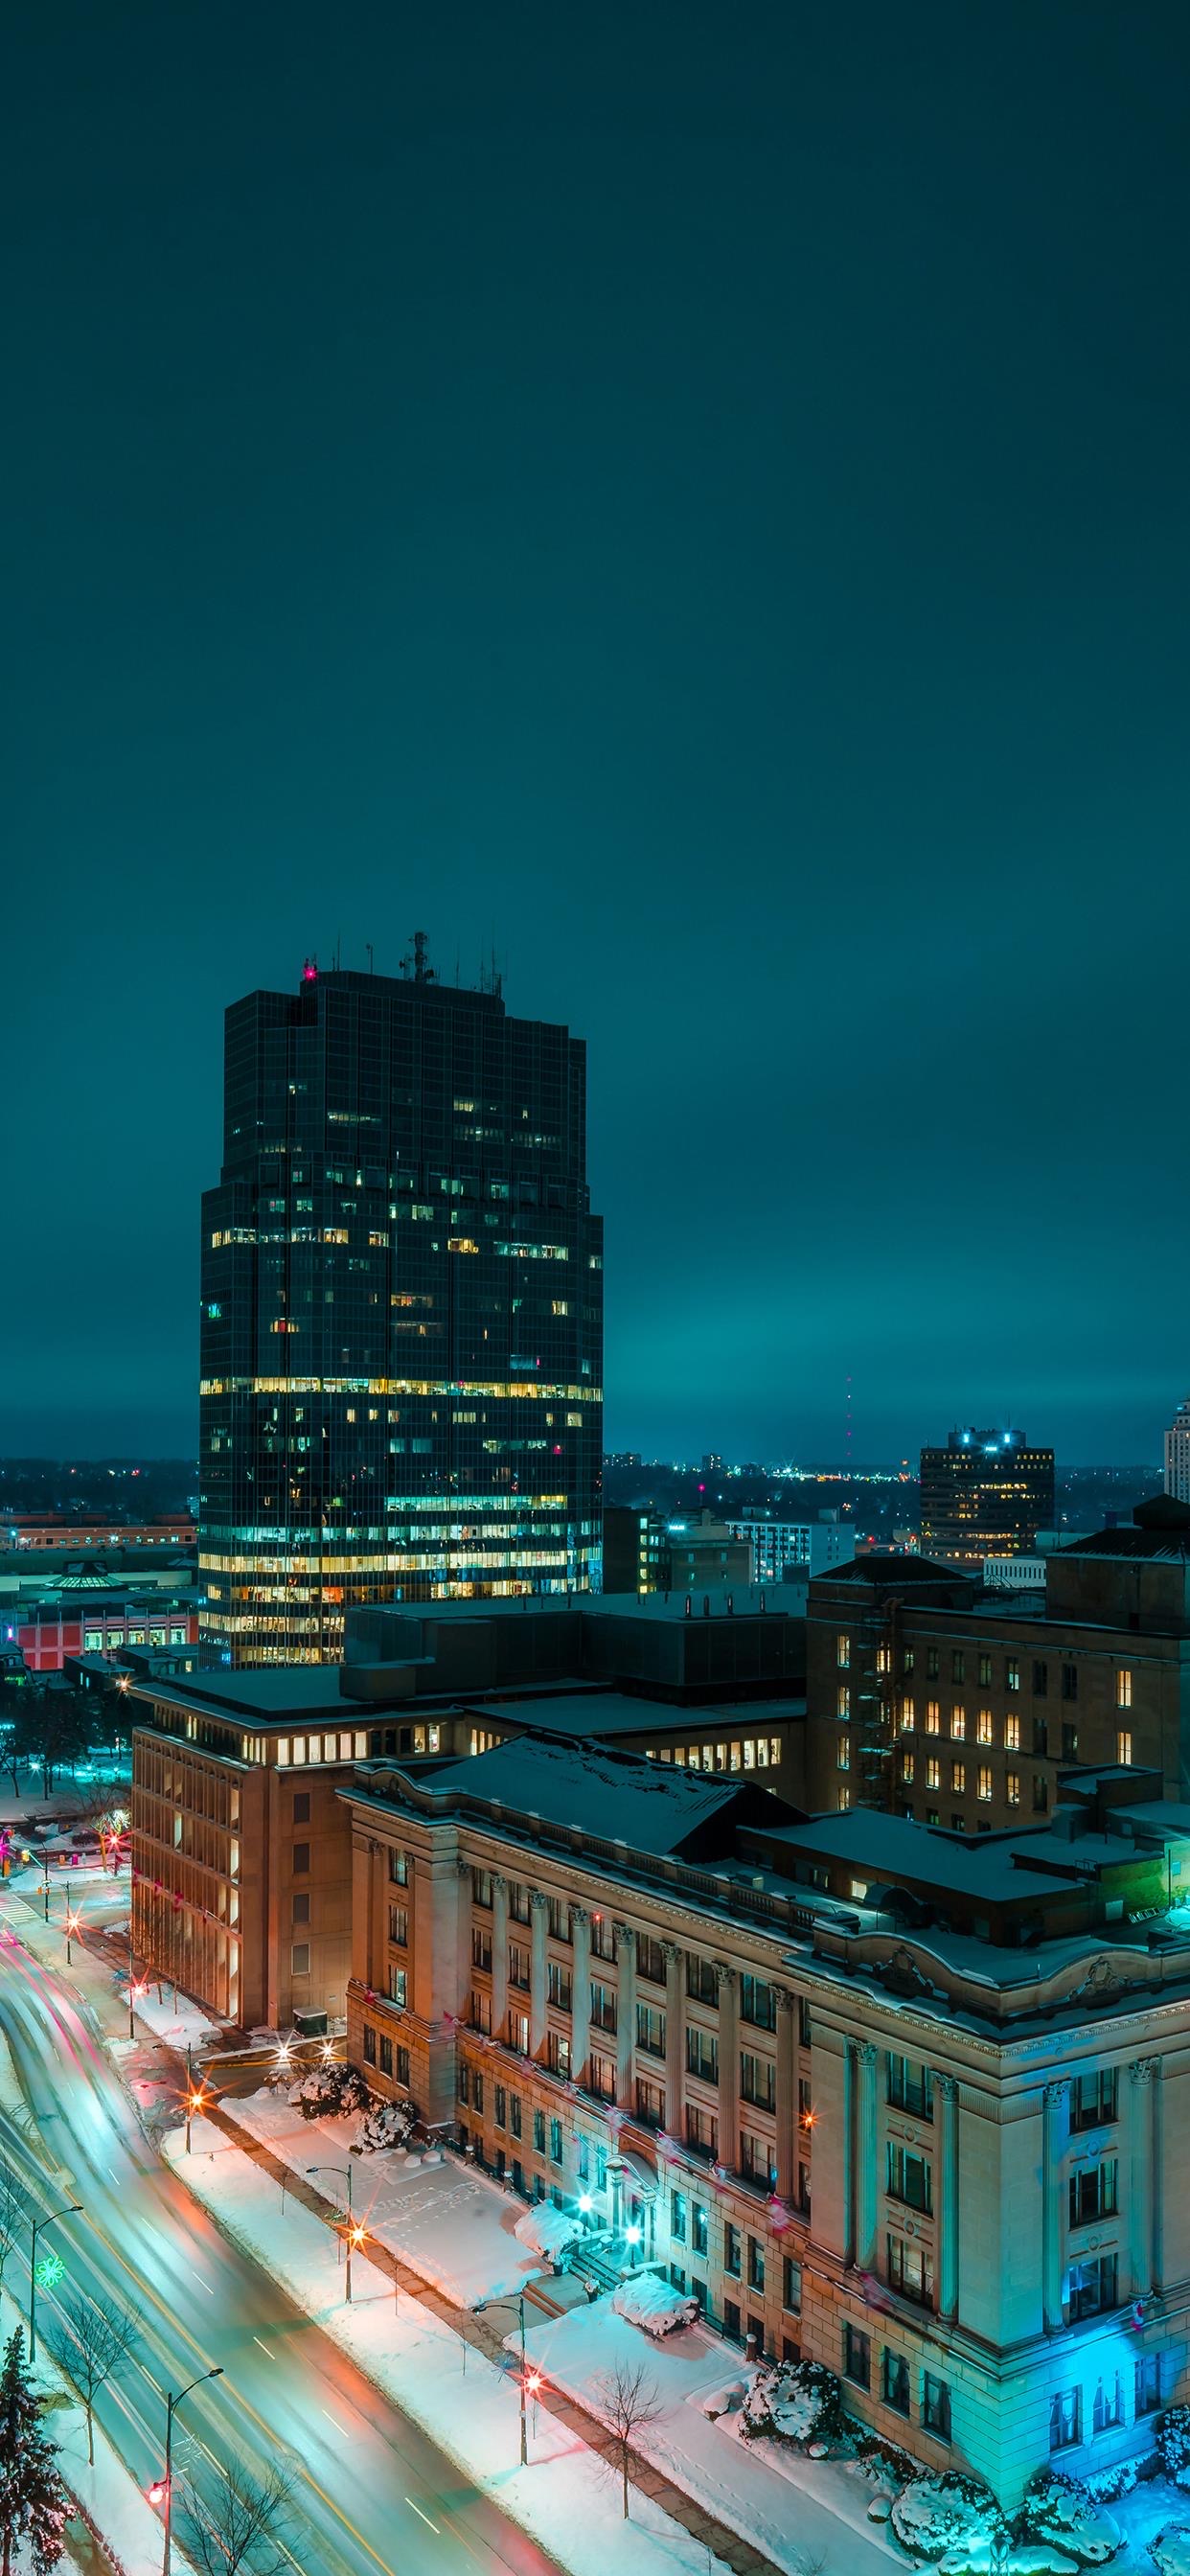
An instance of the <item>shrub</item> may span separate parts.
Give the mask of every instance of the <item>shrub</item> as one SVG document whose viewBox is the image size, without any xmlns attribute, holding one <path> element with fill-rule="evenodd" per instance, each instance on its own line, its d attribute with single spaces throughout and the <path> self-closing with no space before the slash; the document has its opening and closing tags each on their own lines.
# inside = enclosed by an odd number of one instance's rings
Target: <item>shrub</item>
<svg viewBox="0 0 1190 2576">
<path fill-rule="evenodd" d="M 911 2555 L 927 2561 L 950 2560 L 961 2567 L 969 2545 L 985 2549 L 992 2533 L 999 2526 L 1001 2518 L 994 2494 L 980 2481 L 952 2471 L 940 2475 L 918 2477 L 893 2500 L 890 2522 L 898 2540 Z"/>
<path fill-rule="evenodd" d="M 1190 2576 L 1190 2525 L 1180 2523 L 1166 2525 L 1149 2543 L 1150 2553 L 1160 2576 Z"/>
<path fill-rule="evenodd" d="M 1121 2545 L 1122 2533 L 1114 2518 L 1098 2504 L 1081 2481 L 1044 2468 L 1034 2475 L 1022 2501 L 1017 2528 L 1020 2537 L 1053 2545 L 1083 2568 L 1101 2566 L 1114 2556 Z"/>
<path fill-rule="evenodd" d="M 371 2102 L 366 2110 L 359 2130 L 351 2145 L 350 2153 L 361 2155 L 387 2151 L 406 2143 L 415 2123 L 415 2112 L 411 2104 Z"/>
<path fill-rule="evenodd" d="M 330 2062 L 319 2065 L 290 2089 L 289 2098 L 291 2105 L 298 2108 L 303 2118 L 311 2121 L 343 2113 L 366 2110 L 370 2101 L 367 2088 L 355 2067 Z"/>
<path fill-rule="evenodd" d="M 1165 2410 L 1155 2419 L 1154 2428 L 1155 2447 L 1165 2473 L 1179 2484 L 1190 2484 L 1190 2407 L 1176 2406 Z"/>
<path fill-rule="evenodd" d="M 741 2434 L 746 2440 L 771 2435 L 803 2450 L 812 2442 L 826 2443 L 840 2435 L 843 2424 L 842 2384 L 836 2375 L 824 2366 L 809 2360 L 760 2368 L 741 2408 Z"/>
</svg>

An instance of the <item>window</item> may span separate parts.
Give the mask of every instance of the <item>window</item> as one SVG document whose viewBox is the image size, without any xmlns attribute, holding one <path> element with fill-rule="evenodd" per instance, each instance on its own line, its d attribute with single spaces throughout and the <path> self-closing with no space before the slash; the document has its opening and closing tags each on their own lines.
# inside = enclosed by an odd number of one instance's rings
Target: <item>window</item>
<svg viewBox="0 0 1190 2576">
<path fill-rule="evenodd" d="M 637 1976 L 658 1985 L 664 1985 L 666 1981 L 666 1965 L 662 1944 L 649 1936 L 640 1935 L 637 1942 Z"/>
<path fill-rule="evenodd" d="M 905 1751 L 901 1757 L 900 1773 L 902 1781 L 909 1785 L 913 1782 L 915 1770 L 915 1757 L 911 1751 Z"/>
<path fill-rule="evenodd" d="M 556 2118 L 551 2118 L 549 2126 L 550 2143 L 549 2148 L 550 2160 L 560 2166 L 563 2161 L 563 2134 L 561 2121 Z"/>
<path fill-rule="evenodd" d="M 740 2015 L 742 2020 L 756 2027 L 771 2030 L 776 2029 L 776 2009 L 772 1986 L 750 1974 L 742 1974 L 740 1981 Z"/>
<path fill-rule="evenodd" d="M 1092 2419 L 1093 2435 L 1097 2435 L 1124 2422 L 1122 2378 L 1118 2371 L 1097 2383 L 1093 2400 Z"/>
<path fill-rule="evenodd" d="M 549 2003 L 562 2011 L 570 2012 L 572 2004 L 572 1982 L 569 1968 L 550 1959 L 547 1968 L 547 1990 Z"/>
<path fill-rule="evenodd" d="M 980 1766 L 977 1773 L 977 1798 L 980 1803 L 991 1803 L 993 1795 L 993 1776 L 990 1766 Z"/>
<path fill-rule="evenodd" d="M 471 1944 L 472 1965 L 485 1972 L 490 1972 L 492 1963 L 492 1944 L 490 1927 L 476 1925 L 472 1927 Z"/>
<path fill-rule="evenodd" d="M 952 1740 L 965 1741 L 967 1729 L 966 1712 L 963 1705 L 955 1704 L 952 1708 L 950 1722 L 950 1732 Z"/>
<path fill-rule="evenodd" d="M 670 2196 L 670 2234 L 673 2241 L 683 2244 L 687 2242 L 688 2222 L 688 2204 L 685 2194 L 674 2188 Z"/>
<path fill-rule="evenodd" d="M 882 2356 L 882 2395 L 884 2403 L 907 2418 L 910 2413 L 910 2388 L 909 2365 L 906 2358 L 885 2347 Z"/>
<path fill-rule="evenodd" d="M 783 2262 L 782 2277 L 782 2305 L 785 2311 L 794 2314 L 800 2314 L 802 2294 L 802 2268 L 800 2263 L 791 2257 L 786 2257 Z"/>
<path fill-rule="evenodd" d="M 807 1997 L 799 1997 L 798 2006 L 799 2044 L 803 2048 L 810 2048 L 812 2044 L 812 2022 L 810 2006 Z"/>
<path fill-rule="evenodd" d="M 744 2177 L 770 2191 L 776 2189 L 777 2175 L 775 2148 L 771 2140 L 752 2132 L 741 2130 L 739 2144 L 739 2170 Z"/>
<path fill-rule="evenodd" d="M 1116 1738 L 1116 1760 L 1120 1766 L 1132 1766 L 1132 1734 L 1130 1730 L 1118 1730 Z"/>
<path fill-rule="evenodd" d="M 372 2026 L 365 2024 L 363 2030 L 363 2052 L 365 2063 L 372 2065 L 376 2065 L 376 2031 Z"/>
<path fill-rule="evenodd" d="M 1080 2421 L 1080 2390 L 1076 2388 L 1069 2391 L 1055 2394 L 1051 2402 L 1050 2414 L 1049 2445 L 1051 2453 L 1078 2445 L 1081 2438 Z"/>
<path fill-rule="evenodd" d="M 705 2257 L 709 2250 L 709 2219 L 707 2209 L 695 2203 L 693 2207 L 691 2221 L 691 2244 L 692 2252 Z"/>
<path fill-rule="evenodd" d="M 694 2152 L 714 2160 L 718 2154 L 718 2124 L 716 2116 L 694 2105 L 687 2105 L 685 2119 L 685 2133 L 687 2146 Z"/>
<path fill-rule="evenodd" d="M 687 2025 L 687 2071 L 708 2084 L 718 2084 L 718 2036 L 693 2025 Z"/>
<path fill-rule="evenodd" d="M 1072 2265 L 1070 2271 L 1069 2317 L 1070 2322 L 1114 2308 L 1117 2303 L 1117 2256 L 1113 2254 L 1093 2258 Z"/>
<path fill-rule="evenodd" d="M 1081 2075 L 1072 2082 L 1070 2094 L 1070 2126 L 1073 2131 L 1083 2131 L 1115 2120 L 1118 2115 L 1118 2069 L 1111 2068 Z"/>
<path fill-rule="evenodd" d="M 1047 1812 L 1049 1803 L 1048 1783 L 1042 1774 L 1034 1774 L 1032 1784 L 1032 1804 L 1034 1812 Z"/>
<path fill-rule="evenodd" d="M 947 2382 L 927 2370 L 922 2375 L 921 2426 L 948 2443 L 951 2436 L 951 2412 L 949 2388 Z"/>
<path fill-rule="evenodd" d="M 1048 1696 L 1048 1663 L 1043 1660 L 1034 1660 L 1032 1668 L 1032 1691 L 1035 1698 Z"/>
<path fill-rule="evenodd" d="M 617 1997 L 614 1989 L 598 1981 L 593 1981 L 590 1990 L 590 2016 L 592 2025 L 596 2028 L 615 2033 L 617 2026 Z"/>
<path fill-rule="evenodd" d="M 310 1966 L 310 1945 L 305 1942 L 293 1944 L 291 1950 L 291 1973 L 295 1976 L 308 1976 Z"/>
<path fill-rule="evenodd" d="M 601 1913 L 592 1915 L 589 1935 L 591 1956 L 609 1962 L 614 1959 L 614 1926 L 610 1918 Z"/>
<path fill-rule="evenodd" d="M 839 1633 L 836 1638 L 836 1662 L 839 1669 L 848 1669 L 850 1665 L 850 1636 L 846 1633 Z"/>
<path fill-rule="evenodd" d="M 981 1653 L 978 1658 L 978 1679 L 981 1687 L 992 1687 L 992 1658 L 990 1654 Z"/>
<path fill-rule="evenodd" d="M 931 1789 L 938 1789 L 940 1785 L 940 1760 L 936 1757 L 928 1757 L 926 1764 L 926 1786 Z"/>
<path fill-rule="evenodd" d="M 457 2097 L 460 2103 L 465 2107 L 469 2105 L 470 2082 L 470 2071 L 466 2062 L 460 2062 L 457 2071 Z"/>
<path fill-rule="evenodd" d="M 889 2054 L 887 2070 L 887 2098 L 889 2103 L 917 2118 L 933 2119 L 933 2077 L 930 2069 L 904 2056 Z"/>
<path fill-rule="evenodd" d="M 635 2090 L 636 2102 L 636 2118 L 644 2125 L 655 2130 L 664 2127 L 665 2107 L 664 2087 L 638 2077 Z"/>
<path fill-rule="evenodd" d="M 407 1972 L 404 1968 L 390 1967 L 388 1974 L 388 1997 L 401 2008 L 405 2008 L 407 2001 Z"/>
<path fill-rule="evenodd" d="M 964 1794 L 966 1787 L 966 1767 L 964 1761 L 954 1760 L 951 1765 L 951 1788 L 953 1794 Z"/>
<path fill-rule="evenodd" d="M 1077 1761 L 1078 1756 L 1078 1725 L 1064 1719 L 1061 1725 L 1061 1751 L 1063 1760 L 1069 1762 Z"/>
<path fill-rule="evenodd" d="M 871 2349 L 869 2336 L 848 2321 L 843 2327 L 843 2375 L 856 2385 L 866 2390 L 870 2388 L 871 2372 Z"/>
<path fill-rule="evenodd" d="M 380 2072 L 391 2078 L 393 2074 L 393 2043 L 391 2038 L 382 2035 L 379 2044 Z M 398 2081 L 408 2085 L 409 2075 L 408 2050 L 402 2047 L 396 2051 Z"/>
<path fill-rule="evenodd" d="M 738 2302 L 725 2300 L 723 2313 L 725 2337 L 738 2342 L 741 2338 L 741 2317 Z"/>
<path fill-rule="evenodd" d="M 748 2235 L 748 2285 L 753 2290 L 763 2292 L 765 2285 L 765 2250 L 762 2241 L 754 2236 Z"/>
<path fill-rule="evenodd" d="M 850 1713 L 850 1693 L 848 1685 L 840 1684 L 837 1689 L 836 1696 L 836 1714 L 839 1719 L 848 1720 Z"/>
<path fill-rule="evenodd" d="M 391 1884 L 407 1887 L 409 1878 L 409 1869 L 408 1856 L 405 1852 L 390 1848 L 388 1855 L 388 1877 Z"/>
<path fill-rule="evenodd" d="M 1064 1663 L 1062 1667 L 1062 1699 L 1071 1702 L 1078 1700 L 1078 1666 L 1073 1663 Z"/>
<path fill-rule="evenodd" d="M 711 2006 L 717 2005 L 718 1996 L 718 1983 L 713 1963 L 688 1952 L 687 1959 L 686 1992 L 690 1998 Z"/>
<path fill-rule="evenodd" d="M 308 1842 L 295 1843 L 293 1848 L 292 1871 L 295 1876 L 308 1875 L 310 1866 L 310 1846 Z"/>
<path fill-rule="evenodd" d="M 1116 1680 L 1116 1706 L 1122 1710 L 1129 1710 L 1132 1705 L 1132 1673 L 1130 1669 L 1122 1668 L 1117 1671 Z"/>
<path fill-rule="evenodd" d="M 1135 2398 L 1134 2411 L 1137 2418 L 1158 2410 L 1162 2404 L 1161 2373 L 1161 2357 L 1159 2352 L 1138 2355 L 1135 2364 Z"/>
<path fill-rule="evenodd" d="M 471 1989 L 468 2019 L 471 2027 L 490 2036 L 492 2027 L 492 2003 L 490 1994 L 483 1990 Z"/>
<path fill-rule="evenodd" d="M 296 1825 L 310 1822 L 310 1796 L 309 1792 L 295 1793 L 293 1800 L 293 1821 Z"/>
<path fill-rule="evenodd" d="M 912 1731 L 915 1725 L 915 1703 L 912 1696 L 907 1695 L 902 1698 L 900 1722 L 902 1732 Z"/>
<path fill-rule="evenodd" d="M 570 1907 L 564 1900 L 550 1896 L 547 1906 L 547 1917 L 549 1936 L 556 1941 L 566 1944 L 571 1942 L 571 1918 Z"/>
<path fill-rule="evenodd" d="M 534 2151 L 544 2156 L 545 2150 L 545 2111 L 535 2107 L 532 2117 L 532 2140 Z"/>
<path fill-rule="evenodd" d="M 925 1721 L 925 1730 L 928 1735 L 937 1736 L 940 1732 L 940 1723 L 941 1715 L 940 1702 L 936 1699 L 929 1699 L 926 1704 Z"/>
<path fill-rule="evenodd" d="M 551 2028 L 547 2033 L 547 2061 L 551 2071 L 567 2082 L 572 2078 L 572 2046 L 570 2038 Z"/>
<path fill-rule="evenodd" d="M 951 1661 L 951 1678 L 953 1683 L 962 1684 L 965 1679 L 965 1653 L 961 1650 L 953 1650 Z"/>
<path fill-rule="evenodd" d="M 922 2307 L 932 2307 L 934 2292 L 933 2257 L 929 2250 L 890 2234 L 886 2237 L 887 2273 L 890 2286 L 909 2302 Z"/>
<path fill-rule="evenodd" d="M 1021 1805 L 1021 1788 L 1020 1773 L 1010 1769 L 1006 1774 L 1005 1788 L 1006 1802 L 1010 1807 Z"/>
<path fill-rule="evenodd" d="M 1021 1724 L 1019 1716 L 1011 1715 L 1004 1720 L 1004 1743 L 1006 1751 L 1019 1752 L 1021 1745 Z"/>
<path fill-rule="evenodd" d="M 473 2105 L 476 2112 L 482 2115 L 484 2107 L 484 2080 L 483 2073 L 477 2068 L 473 2075 Z"/>
<path fill-rule="evenodd" d="M 504 2085 L 497 2082 L 494 2086 L 494 2125 L 503 2131 L 507 2125 L 507 2093 Z"/>
<path fill-rule="evenodd" d="M 493 1896 L 491 1873 L 474 1867 L 471 1872 L 472 1884 L 472 1901 L 474 1905 L 488 1911 L 492 1910 Z"/>
<path fill-rule="evenodd" d="M 664 2011 L 648 2004 L 638 2003 L 636 2013 L 636 2040 L 638 2048 L 655 2057 L 664 2058 L 666 2051 L 666 2017 Z"/>
<path fill-rule="evenodd" d="M 887 2189 L 891 2197 L 928 2215 L 932 2208 L 932 2172 L 929 2163 L 915 2150 L 890 2141 L 887 2151 Z"/>
<path fill-rule="evenodd" d="M 1118 2160 L 1114 2158 L 1100 2159 L 1093 2164 L 1077 2168 L 1069 2178 L 1069 2222 L 1073 2228 L 1118 2214 Z"/>
<path fill-rule="evenodd" d="M 508 2106 L 509 2110 L 509 2133 L 516 2139 L 521 2139 L 523 2132 L 523 2110 L 521 2098 L 514 2093 L 510 2093 Z"/>
<path fill-rule="evenodd" d="M 740 2095 L 744 2101 L 771 2111 L 775 2108 L 776 2072 L 774 2063 L 749 2052 L 743 2052 L 740 2061 Z"/>
<path fill-rule="evenodd" d="M 915 1667 L 915 1650 L 912 1644 L 904 1646 L 902 1660 L 902 1669 L 905 1675 L 909 1676 L 913 1674 Z"/>
<path fill-rule="evenodd" d="M 851 1791 L 849 1786 L 841 1785 L 837 1788 L 836 1801 L 837 1809 L 841 1812 L 849 1812 L 851 1804 Z"/>
<path fill-rule="evenodd" d="M 1010 1658 L 1006 1660 L 1005 1675 L 1006 1688 L 1009 1693 L 1018 1693 L 1020 1689 L 1020 1665 L 1018 1659 Z"/>
<path fill-rule="evenodd" d="M 994 1742 L 992 1710 L 982 1706 L 977 1712 L 976 1729 L 976 1738 L 980 1745 L 990 1745 Z"/>
<path fill-rule="evenodd" d="M 614 2060 L 593 2053 L 589 2062 L 588 2089 L 595 2098 L 609 2102 L 615 2100 L 617 2071 Z"/>
<path fill-rule="evenodd" d="M 1034 1716 L 1032 1734 L 1032 1749 L 1035 1755 L 1044 1757 L 1048 1756 L 1049 1744 L 1049 1733 L 1048 1720 Z"/>
<path fill-rule="evenodd" d="M 848 1734 L 844 1734 L 838 1737 L 836 1747 L 836 1767 L 841 1771 L 847 1772 L 850 1768 L 850 1738 Z"/>
<path fill-rule="evenodd" d="M 725 2273 L 734 2278 L 740 2277 L 742 2266 L 742 2243 L 739 2229 L 732 2222 L 724 2222 L 724 2241 L 723 2266 Z"/>
</svg>

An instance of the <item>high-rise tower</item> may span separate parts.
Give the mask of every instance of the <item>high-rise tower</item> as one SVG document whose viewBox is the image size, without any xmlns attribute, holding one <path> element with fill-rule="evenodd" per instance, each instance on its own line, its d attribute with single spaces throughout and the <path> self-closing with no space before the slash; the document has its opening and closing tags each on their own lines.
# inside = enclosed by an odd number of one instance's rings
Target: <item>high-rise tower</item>
<svg viewBox="0 0 1190 2576">
<path fill-rule="evenodd" d="M 203 1201 L 201 1358 L 200 1563 L 207 1640 L 234 1664 L 327 1660 L 340 1652 L 345 1611 L 356 1603 L 563 1591 L 598 1581 L 602 1442 L 602 1220 L 590 1213 L 585 1164 L 585 1046 L 562 1026 L 508 1017 L 496 978 L 479 991 L 437 982 L 420 933 L 399 979 L 306 966 L 296 995 L 258 990 L 226 1012 L 223 1170 Z"/>
<path fill-rule="evenodd" d="M 1164 1435 L 1165 1467 L 1164 1483 L 1166 1493 L 1182 1502 L 1190 1502 L 1190 1398 L 1186 1398 L 1179 1407 L 1172 1423 Z"/>
<path fill-rule="evenodd" d="M 1028 1554 L 1033 1548 L 1038 1528 L 1053 1526 L 1055 1506 L 1055 1463 L 1053 1449 L 1031 1448 L 1020 1429 L 979 1429 L 970 1427 L 951 1430 L 946 1448 L 926 1447 L 920 1453 L 921 1507 L 921 1547 L 924 1555 L 976 1569 L 988 1555 Z"/>
</svg>

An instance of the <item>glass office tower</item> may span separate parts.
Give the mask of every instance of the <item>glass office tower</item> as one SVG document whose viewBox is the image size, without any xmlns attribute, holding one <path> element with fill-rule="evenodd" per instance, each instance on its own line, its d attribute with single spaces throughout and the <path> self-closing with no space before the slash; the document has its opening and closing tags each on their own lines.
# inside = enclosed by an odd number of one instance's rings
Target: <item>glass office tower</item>
<svg viewBox="0 0 1190 2576">
<path fill-rule="evenodd" d="M 223 1174 L 203 1201 L 201 1357 L 200 1554 L 204 1636 L 212 1652 L 236 1664 L 331 1660 L 340 1654 L 345 1611 L 354 1604 L 566 1591 L 599 1582 L 602 1437 L 602 1220 L 590 1213 L 585 1163 L 585 1045 L 560 1026 L 508 1016 L 496 979 L 477 991 L 436 981 L 420 933 L 399 979 L 306 966 L 296 995 L 258 990 L 226 1012 Z"/>
</svg>

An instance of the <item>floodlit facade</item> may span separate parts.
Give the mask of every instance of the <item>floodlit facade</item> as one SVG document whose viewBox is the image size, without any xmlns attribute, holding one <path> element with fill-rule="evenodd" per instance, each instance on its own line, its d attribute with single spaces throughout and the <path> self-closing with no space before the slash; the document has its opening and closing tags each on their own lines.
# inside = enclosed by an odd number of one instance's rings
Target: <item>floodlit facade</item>
<svg viewBox="0 0 1190 2576">
<path fill-rule="evenodd" d="M 841 2375 L 850 2412 L 931 2467 L 973 2470 L 1013 2505 L 1033 2471 L 1052 2462 L 1084 2475 L 1146 2445 L 1150 2414 L 1187 2394 L 1190 2215 L 1182 2144 L 1190 2101 L 1190 1940 L 1175 1905 L 1190 1868 L 1190 1810 L 1149 1805 L 1132 1775 L 1086 1779 L 1051 1826 L 987 1846 L 865 1813 L 802 1822 L 762 1787 L 701 1781 L 598 1750 L 519 1743 L 418 1776 L 400 1765 L 368 1763 L 341 1793 L 351 1816 L 355 1869 L 348 2053 L 383 2097 L 411 2099 L 431 2129 L 456 2138 L 517 2192 L 579 2210 L 592 2231 L 574 2266 L 600 2280 L 637 2261 L 656 2266 L 733 2340 L 776 2356 L 813 2358 Z"/>
<path fill-rule="evenodd" d="M 401 979 L 307 966 L 297 993 L 255 992 L 227 1012 L 223 1176 L 202 1202 L 200 1571 L 210 1652 L 234 1664 L 334 1660 L 348 1607 L 360 1603 L 582 1589 L 598 1579 L 602 1434 L 602 1221 L 590 1212 L 586 1175 L 585 1047 L 563 1027 L 509 1017 L 498 987 L 474 991 L 436 981 L 419 935 Z"/>
<path fill-rule="evenodd" d="M 1165 1472 L 1164 1481 L 1166 1494 L 1180 1502 L 1190 1504 L 1190 1397 L 1179 1408 L 1165 1436 Z"/>
<path fill-rule="evenodd" d="M 1054 1520 L 1054 1451 L 1030 1447 L 1021 1430 L 966 1427 L 951 1431 L 946 1447 L 926 1447 L 920 1453 L 921 1509 L 921 1549 L 926 1556 L 978 1570 L 986 1557 L 1033 1553 L 1038 1529 Z"/>
</svg>

